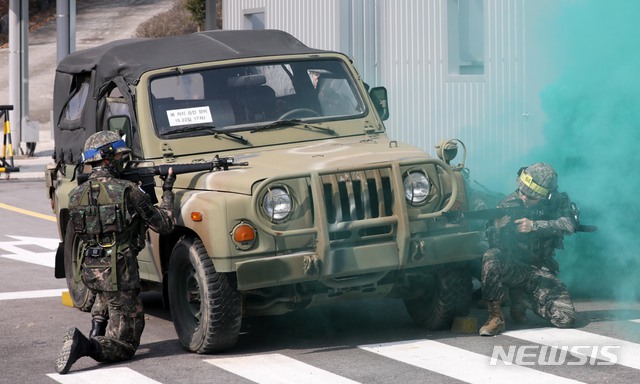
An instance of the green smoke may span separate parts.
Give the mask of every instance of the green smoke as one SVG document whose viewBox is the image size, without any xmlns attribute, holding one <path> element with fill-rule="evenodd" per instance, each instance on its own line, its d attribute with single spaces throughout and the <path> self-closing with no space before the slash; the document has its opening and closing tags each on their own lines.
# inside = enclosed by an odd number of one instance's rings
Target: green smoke
<svg viewBox="0 0 640 384">
<path fill-rule="evenodd" d="M 640 2 L 623 0 L 574 0 L 539 2 L 553 11 L 538 19 L 532 30 L 539 30 L 539 46 L 546 46 L 547 59 L 556 65 L 556 76 L 543 90 L 540 96 L 541 107 L 547 117 L 543 129 L 545 144 L 533 150 L 527 157 L 528 162 L 547 161 L 558 171 L 560 190 L 568 192 L 573 201 L 581 208 L 581 223 L 598 225 L 598 231 L 594 233 L 579 233 L 565 238 L 565 250 L 558 253 L 562 278 L 575 296 L 611 297 L 623 300 L 639 300 L 640 294 L 640 178 L 638 174 L 640 135 L 640 50 L 638 43 L 640 32 Z"/>
</svg>

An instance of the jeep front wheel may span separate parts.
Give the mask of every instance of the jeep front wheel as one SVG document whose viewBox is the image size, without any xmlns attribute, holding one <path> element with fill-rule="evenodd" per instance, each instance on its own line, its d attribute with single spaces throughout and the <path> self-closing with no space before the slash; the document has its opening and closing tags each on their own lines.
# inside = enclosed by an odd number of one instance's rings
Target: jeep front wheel
<svg viewBox="0 0 640 384">
<path fill-rule="evenodd" d="M 183 236 L 173 248 L 169 264 L 168 277 L 168 288 L 169 304 L 173 321 L 178 337 L 185 348 L 190 351 L 198 353 L 209 353 L 222 351 L 234 347 L 239 334 L 242 316 L 240 295 L 226 274 L 216 272 L 211 259 L 200 239 Z"/>
<path fill-rule="evenodd" d="M 416 324 L 422 327 L 433 330 L 445 329 L 450 327 L 455 316 L 463 316 L 468 314 L 472 295 L 472 281 L 470 271 L 465 267 L 446 267 L 438 270 L 435 274 L 431 286 L 425 288 L 425 292 L 421 297 L 405 300 L 405 305 L 410 315 Z"/>
<path fill-rule="evenodd" d="M 90 311 L 95 300 L 95 294 L 89 290 L 78 276 L 76 282 L 76 277 L 78 270 L 79 254 L 82 249 L 82 243 L 80 237 L 76 235 L 72 222 L 70 220 L 67 225 L 64 242 L 64 260 L 65 276 L 70 296 L 75 307 L 86 312 Z"/>
</svg>

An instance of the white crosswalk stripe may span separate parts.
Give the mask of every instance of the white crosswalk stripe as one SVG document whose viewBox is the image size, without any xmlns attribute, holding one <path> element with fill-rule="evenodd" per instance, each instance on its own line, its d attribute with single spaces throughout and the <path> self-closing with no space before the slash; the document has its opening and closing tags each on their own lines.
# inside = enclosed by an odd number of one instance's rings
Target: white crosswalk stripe
<svg viewBox="0 0 640 384">
<path fill-rule="evenodd" d="M 61 384 L 111 384 L 115 383 L 122 384 L 162 384 L 143 375 L 129 368 L 123 367 L 118 368 L 107 368 L 99 369 L 99 374 L 96 374 L 96 370 L 92 370 L 79 372 L 71 372 L 65 375 L 53 374 L 46 375 Z"/>
<path fill-rule="evenodd" d="M 578 381 L 567 379 L 533 369 L 516 365 L 490 365 L 490 357 L 431 340 L 415 340 L 413 341 L 366 345 L 358 346 L 362 349 L 396 360 L 445 375 L 456 379 L 471 383 L 517 383 L 522 384 L 529 383 L 533 384 L 542 383 L 579 383 Z"/>
<path fill-rule="evenodd" d="M 539 344 L 558 348 L 571 351 L 572 354 L 585 356 L 591 358 L 602 360 L 611 360 L 611 353 L 615 354 L 617 364 L 640 370 L 640 344 L 638 344 L 615 338 L 599 335 L 575 329 L 540 328 L 534 329 L 511 331 L 505 332 L 504 335 Z M 603 356 L 603 347 L 608 347 L 605 354 Z"/>
<path fill-rule="evenodd" d="M 233 358 L 229 358 L 209 359 L 204 361 L 260 384 L 298 384 L 302 383 L 309 384 L 324 384 L 328 383 L 337 384 L 357 384 L 357 382 L 353 381 L 280 354 L 265 354 L 261 355 L 257 355 Z"/>
</svg>

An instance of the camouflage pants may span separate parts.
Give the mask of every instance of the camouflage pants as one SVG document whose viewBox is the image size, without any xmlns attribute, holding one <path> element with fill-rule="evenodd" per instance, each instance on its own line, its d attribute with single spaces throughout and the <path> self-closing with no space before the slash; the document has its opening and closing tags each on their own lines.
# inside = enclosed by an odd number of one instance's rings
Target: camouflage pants
<svg viewBox="0 0 640 384">
<path fill-rule="evenodd" d="M 142 301 L 139 299 L 139 290 L 128 290 L 126 291 L 110 291 L 97 292 L 99 298 L 101 295 L 108 310 L 109 322 L 105 336 L 99 336 L 95 338 L 101 346 L 101 350 L 99 354 L 95 359 L 101 362 L 113 362 L 131 359 L 139 346 L 142 333 L 145 325 Z"/>
<path fill-rule="evenodd" d="M 109 318 L 108 308 L 108 304 L 104 296 L 103 292 L 97 291 L 94 303 L 91 309 L 92 318 L 99 320 L 108 320 Z"/>
<path fill-rule="evenodd" d="M 503 288 L 517 289 L 522 292 L 525 305 L 539 316 L 549 321 L 557 327 L 563 328 L 572 326 L 575 320 L 575 309 L 566 286 L 556 275 L 546 268 L 542 268 L 522 262 L 498 249 L 493 248 L 486 251 L 483 256 L 482 271 L 482 289 L 483 299 L 488 301 L 499 300 L 503 297 Z"/>
</svg>

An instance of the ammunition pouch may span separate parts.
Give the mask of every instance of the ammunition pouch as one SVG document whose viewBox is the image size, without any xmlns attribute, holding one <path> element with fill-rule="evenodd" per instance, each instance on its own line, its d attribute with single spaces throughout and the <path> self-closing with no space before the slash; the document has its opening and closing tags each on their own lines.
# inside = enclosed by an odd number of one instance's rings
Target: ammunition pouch
<svg viewBox="0 0 640 384">
<path fill-rule="evenodd" d="M 99 235 L 105 233 L 116 232 L 122 232 L 126 227 L 125 215 L 121 206 L 113 204 L 97 206 L 89 205 L 77 207 L 70 212 L 71 219 L 76 233 L 88 235 Z"/>
<path fill-rule="evenodd" d="M 84 185 L 84 189 L 79 194 L 72 196 L 70 203 L 73 207 L 70 211 L 70 216 L 76 233 L 83 235 L 98 235 L 123 232 L 127 228 L 126 215 L 126 208 L 124 200 L 126 188 L 118 189 L 115 191 L 109 191 L 103 182 L 90 181 Z"/>
<path fill-rule="evenodd" d="M 80 274 L 85 285 L 92 290 L 106 291 L 117 290 L 117 275 L 116 270 L 117 266 L 118 246 L 104 247 L 99 246 L 89 246 L 84 249 L 80 266 L 81 269 Z"/>
<path fill-rule="evenodd" d="M 107 248 L 97 247 L 88 247 L 84 252 L 83 262 L 82 264 L 83 268 L 101 268 L 103 269 L 111 266 L 111 260 L 110 253 Z"/>
</svg>

